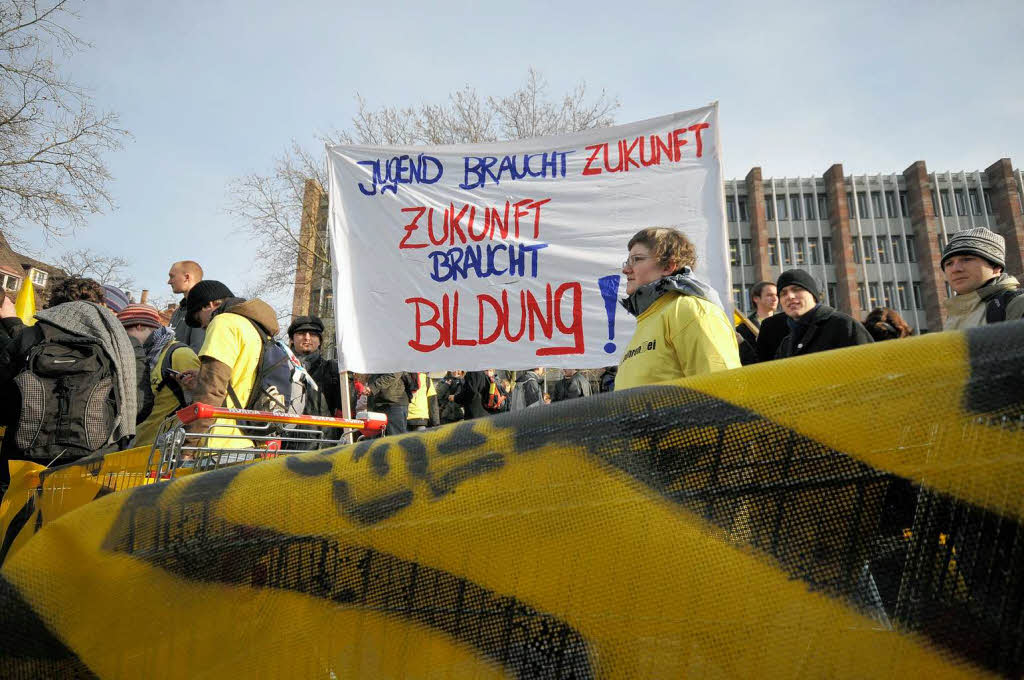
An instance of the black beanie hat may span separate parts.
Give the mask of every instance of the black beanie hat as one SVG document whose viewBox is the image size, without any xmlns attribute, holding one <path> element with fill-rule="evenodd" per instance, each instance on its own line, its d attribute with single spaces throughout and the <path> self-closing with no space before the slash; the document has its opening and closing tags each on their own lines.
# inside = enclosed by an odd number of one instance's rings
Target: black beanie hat
<svg viewBox="0 0 1024 680">
<path fill-rule="evenodd" d="M 819 285 L 812 275 L 805 271 L 800 269 L 793 269 L 784 272 L 780 275 L 777 281 L 777 288 L 780 294 L 784 287 L 791 285 L 797 285 L 806 290 L 813 296 L 815 302 L 819 302 L 821 291 Z"/>
<path fill-rule="evenodd" d="M 312 331 L 322 337 L 324 330 L 324 325 L 322 320 L 316 316 L 298 316 L 292 322 L 286 332 L 290 339 L 295 333 L 303 331 Z"/>
<path fill-rule="evenodd" d="M 193 328 L 200 328 L 201 324 L 196 313 L 210 302 L 226 298 L 233 297 L 233 294 L 225 284 L 214 280 L 202 280 L 190 289 L 186 299 L 186 324 Z"/>
</svg>

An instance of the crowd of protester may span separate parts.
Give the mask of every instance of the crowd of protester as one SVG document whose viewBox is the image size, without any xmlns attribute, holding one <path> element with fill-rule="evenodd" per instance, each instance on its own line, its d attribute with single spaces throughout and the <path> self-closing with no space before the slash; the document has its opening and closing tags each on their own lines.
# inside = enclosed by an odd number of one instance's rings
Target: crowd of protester
<svg viewBox="0 0 1024 680">
<path fill-rule="evenodd" d="M 202 267 L 191 260 L 172 264 L 167 283 L 182 300 L 167 322 L 152 305 L 132 303 L 126 292 L 90 279 L 67 277 L 56 284 L 33 326 L 22 324 L 9 297 L 0 305 L 0 425 L 4 425 L 0 485 L 7 480 L 7 460 L 25 459 L 49 465 L 109 451 L 152 444 L 164 419 L 193 401 L 235 408 L 264 408 L 269 403 L 310 415 L 341 415 L 343 393 L 338 363 L 323 354 L 324 322 L 316 316 L 296 316 L 286 331 L 288 344 L 273 340 L 280 331 L 275 310 L 263 300 L 238 298 L 224 282 L 204 279 Z M 862 322 L 823 303 L 821 283 L 801 268 L 783 271 L 776 281 L 760 281 L 751 290 L 752 313 L 736 326 L 729 320 L 716 291 L 694 273 L 699 253 L 681 231 L 648 227 L 630 238 L 623 268 L 627 296 L 620 302 L 638 323 L 619 365 L 595 371 L 567 369 L 547 380 L 543 366 L 524 370 L 448 371 L 442 378 L 423 373 L 348 374 L 349 409 L 381 412 L 388 416 L 387 434 L 397 434 L 629 388 L 856 345 L 908 337 L 914 330 L 891 308 L 875 308 Z M 942 251 L 941 268 L 955 296 L 946 301 L 946 329 L 964 329 L 1024 317 L 1024 296 L 1018 280 L 1006 273 L 1004 238 L 983 227 L 957 232 Z M 209 441 L 210 448 L 252 446 L 231 422 L 195 420 L 187 429 L 193 436 L 215 426 L 222 438 Z M 282 357 L 275 365 L 267 357 Z"/>
</svg>

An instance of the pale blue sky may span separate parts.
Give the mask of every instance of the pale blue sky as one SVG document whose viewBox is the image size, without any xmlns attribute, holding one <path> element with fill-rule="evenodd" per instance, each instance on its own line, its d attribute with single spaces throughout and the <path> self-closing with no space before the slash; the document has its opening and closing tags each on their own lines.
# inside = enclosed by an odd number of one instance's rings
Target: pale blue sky
<svg viewBox="0 0 1024 680">
<path fill-rule="evenodd" d="M 787 3 L 571 2 L 354 4 L 345 2 L 169 2 L 93 0 L 80 7 L 81 19 L 70 27 L 95 46 L 66 65 L 68 73 L 93 90 L 98 107 L 115 110 L 135 138 L 108 158 L 117 209 L 90 219 L 88 228 L 64 244 L 39 245 L 45 256 L 72 247 L 89 247 L 131 259 L 136 286 L 167 296 L 166 271 L 171 261 L 187 258 L 200 260 L 209 275 L 239 289 L 259 277 L 260 263 L 225 211 L 227 183 L 243 174 L 266 171 L 292 138 L 317 149 L 316 133 L 347 126 L 355 109 L 354 92 L 362 93 L 371 107 L 443 101 L 449 92 L 470 83 L 483 94 L 505 94 L 521 84 L 530 65 L 542 72 L 556 95 L 584 78 L 590 88 L 620 97 L 619 123 L 646 118 L 719 100 L 726 177 L 743 177 L 752 165 L 761 165 L 766 176 L 821 175 L 832 162 L 842 162 L 847 173 L 900 172 L 917 159 L 927 160 L 930 171 L 983 169 L 1002 156 L 1024 165 L 1024 2 Z"/>
</svg>

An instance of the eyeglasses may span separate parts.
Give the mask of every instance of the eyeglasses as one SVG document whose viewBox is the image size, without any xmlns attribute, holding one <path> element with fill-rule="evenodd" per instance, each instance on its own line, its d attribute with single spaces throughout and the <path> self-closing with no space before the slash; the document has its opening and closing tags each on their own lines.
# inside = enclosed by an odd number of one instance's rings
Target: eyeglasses
<svg viewBox="0 0 1024 680">
<path fill-rule="evenodd" d="M 650 256 L 636 255 L 632 255 L 627 258 L 622 264 L 622 268 L 634 268 L 637 264 L 651 258 Z"/>
</svg>

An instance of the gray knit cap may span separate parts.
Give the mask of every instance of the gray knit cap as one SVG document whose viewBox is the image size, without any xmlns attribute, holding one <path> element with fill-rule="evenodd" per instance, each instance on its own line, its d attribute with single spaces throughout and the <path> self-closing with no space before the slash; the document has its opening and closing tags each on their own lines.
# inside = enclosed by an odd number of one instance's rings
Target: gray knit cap
<svg viewBox="0 0 1024 680">
<path fill-rule="evenodd" d="M 999 267 L 1005 268 L 1005 240 L 1002 236 L 986 228 L 977 228 L 959 231 L 953 234 L 943 251 L 940 265 L 943 269 L 947 259 L 955 255 L 970 254 L 980 257 Z"/>
</svg>

